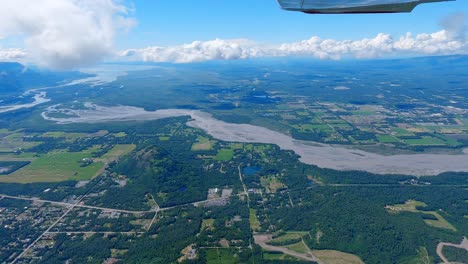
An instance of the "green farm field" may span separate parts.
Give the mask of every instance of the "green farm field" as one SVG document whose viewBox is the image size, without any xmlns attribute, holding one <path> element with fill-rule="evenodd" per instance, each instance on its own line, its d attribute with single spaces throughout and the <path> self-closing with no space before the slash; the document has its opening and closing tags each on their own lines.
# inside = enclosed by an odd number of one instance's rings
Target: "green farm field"
<svg viewBox="0 0 468 264">
<path fill-rule="evenodd" d="M 87 158 L 91 158 L 91 154 L 87 152 L 80 152 L 76 153 L 72 152 L 53 152 L 38 158 L 31 162 L 31 164 L 11 174 L 0 177 L 0 182 L 21 183 L 48 182 L 57 182 L 69 180 L 85 180 L 93 178 L 104 165 L 102 162 L 96 162 L 84 167 L 81 167 L 81 160 Z"/>
</svg>

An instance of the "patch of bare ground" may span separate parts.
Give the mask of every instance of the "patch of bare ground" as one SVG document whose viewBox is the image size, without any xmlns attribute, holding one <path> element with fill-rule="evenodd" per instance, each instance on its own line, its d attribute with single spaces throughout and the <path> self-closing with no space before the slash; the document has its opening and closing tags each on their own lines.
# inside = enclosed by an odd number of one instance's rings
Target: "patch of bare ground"
<svg viewBox="0 0 468 264">
<path fill-rule="evenodd" d="M 327 264 L 364 264 L 364 263 L 358 256 L 351 254 L 333 250 L 313 250 L 312 253 L 324 263 Z"/>
<path fill-rule="evenodd" d="M 261 247 L 266 251 L 280 252 L 287 255 L 303 260 L 316 262 L 319 263 L 323 263 L 313 255 L 310 253 L 299 253 L 284 247 L 268 245 L 267 242 L 268 242 L 272 240 L 272 235 L 270 234 L 257 234 L 259 235 L 254 235 L 254 239 L 256 244 L 257 244 Z"/>
</svg>

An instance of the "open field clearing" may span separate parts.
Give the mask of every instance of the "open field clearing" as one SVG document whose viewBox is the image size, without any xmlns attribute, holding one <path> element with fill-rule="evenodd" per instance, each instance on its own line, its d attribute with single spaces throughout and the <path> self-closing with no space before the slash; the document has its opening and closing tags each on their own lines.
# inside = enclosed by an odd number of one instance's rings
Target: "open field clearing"
<svg viewBox="0 0 468 264">
<path fill-rule="evenodd" d="M 419 214 L 431 215 L 435 219 L 424 219 L 424 221 L 427 225 L 438 228 L 448 229 L 454 231 L 458 230 L 451 224 L 441 215 L 437 212 L 433 211 L 423 211 L 416 208 L 419 207 L 426 207 L 427 205 L 422 202 L 413 200 L 409 200 L 404 204 L 400 204 L 386 207 L 388 211 L 392 213 L 406 212 L 421 213 Z"/>
<path fill-rule="evenodd" d="M 419 139 L 405 139 L 404 142 L 409 145 L 418 146 L 441 146 L 446 145 L 446 142 L 438 138 L 430 137 L 423 137 Z"/>
<path fill-rule="evenodd" d="M 92 153 L 100 149 L 99 144 L 81 152 L 77 152 L 55 151 L 35 158 L 33 154 L 26 153 L 18 155 L 18 159 L 14 159 L 13 155 L 9 160 L 27 160 L 32 162 L 30 164 L 8 175 L 0 176 L 0 182 L 21 183 L 46 182 L 57 182 L 69 180 L 88 180 L 96 176 L 103 171 L 105 164 L 113 161 L 135 149 L 135 145 L 130 144 L 126 145 L 116 145 L 101 157 L 93 160 Z"/>
<path fill-rule="evenodd" d="M 293 261 L 297 261 L 300 260 L 296 258 L 283 253 L 277 252 L 264 252 L 263 254 L 263 258 L 266 260 L 282 260 Z"/>
<path fill-rule="evenodd" d="M 267 252 L 271 252 L 278 253 L 280 252 L 299 259 L 307 261 L 316 261 L 316 263 L 318 259 L 313 255 L 312 255 L 310 251 L 307 251 L 307 253 L 300 253 L 290 249 L 285 246 L 274 246 L 269 244 L 272 240 L 272 235 L 270 234 L 263 234 L 261 235 L 254 235 L 255 243 L 259 245 L 261 247 Z"/>
<path fill-rule="evenodd" d="M 85 180 L 93 178 L 96 174 L 105 164 L 101 162 L 96 162 L 83 167 L 81 161 L 84 159 L 91 159 L 91 154 L 84 152 L 75 153 L 71 152 L 54 152 L 46 155 L 42 156 L 31 162 L 31 164 L 11 174 L 0 177 L 0 182 L 14 182 L 21 183 L 44 182 L 57 182 L 69 180 Z"/>
<path fill-rule="evenodd" d="M 63 138 L 68 141 L 73 141 L 82 138 L 89 137 L 87 138 L 96 137 L 100 137 L 104 136 L 109 133 L 108 131 L 104 130 L 100 130 L 100 131 L 93 133 L 79 133 L 59 132 L 61 131 L 53 132 L 47 132 L 41 135 L 44 137 L 59 138 Z"/>
<path fill-rule="evenodd" d="M 198 136 L 197 142 L 192 145 L 192 151 L 200 151 L 204 150 L 207 151 L 212 149 L 213 147 L 214 142 L 209 139 L 209 138 L 201 136 Z"/>
<path fill-rule="evenodd" d="M 271 176 L 267 176 L 269 177 L 261 177 L 261 185 L 265 188 L 267 193 L 276 193 L 278 190 L 286 187 L 278 178 Z"/>
<path fill-rule="evenodd" d="M 0 161 L 31 161 L 37 158 L 35 157 L 36 153 L 24 152 L 19 154 L 14 154 L 10 153 L 6 154 L 7 153 L 0 154 Z"/>
<path fill-rule="evenodd" d="M 250 209 L 249 220 L 251 229 L 255 232 L 260 230 L 260 223 L 256 215 L 256 210 L 254 209 Z"/>
<path fill-rule="evenodd" d="M 215 248 L 217 249 L 207 249 L 206 255 L 207 255 L 206 259 L 206 263 L 209 264 L 234 264 L 239 263 L 239 259 L 237 256 L 233 255 L 231 251 L 228 249 L 221 249 Z"/>
<path fill-rule="evenodd" d="M 221 149 L 217 154 L 215 159 L 219 161 L 228 161 L 232 159 L 234 155 L 234 151 L 231 149 Z"/>
<path fill-rule="evenodd" d="M 206 230 L 213 230 L 214 228 L 214 223 L 215 219 L 203 219 L 201 229 L 201 231 Z"/>
<path fill-rule="evenodd" d="M 288 245 L 285 247 L 296 252 L 305 254 L 309 252 L 309 250 L 302 241 L 292 244 Z"/>
<path fill-rule="evenodd" d="M 26 141 L 24 140 L 25 134 L 21 132 L 17 131 L 14 131 L 2 130 L 3 133 L 0 133 L 0 152 L 14 152 L 20 149 L 27 149 L 38 145 L 42 143 L 40 142 L 36 142 Z"/>
<path fill-rule="evenodd" d="M 364 263 L 359 257 L 355 255 L 342 252 L 333 250 L 313 250 L 312 253 L 319 259 L 324 263 L 329 264 L 364 264 Z"/>
<path fill-rule="evenodd" d="M 106 162 L 110 162 L 129 153 L 135 149 L 136 147 L 136 145 L 132 144 L 118 144 L 120 145 L 116 145 L 110 150 L 99 159 L 101 159 Z"/>
<path fill-rule="evenodd" d="M 304 233 L 298 233 L 288 232 L 290 233 L 286 233 L 280 236 L 275 238 L 268 242 L 268 244 L 277 245 L 281 244 L 283 245 L 287 245 L 294 244 L 297 242 L 302 240 L 302 237 L 306 234 Z"/>
<path fill-rule="evenodd" d="M 397 138 L 393 136 L 389 135 L 378 135 L 376 136 L 379 142 L 384 143 L 397 143 L 401 141 Z"/>
</svg>

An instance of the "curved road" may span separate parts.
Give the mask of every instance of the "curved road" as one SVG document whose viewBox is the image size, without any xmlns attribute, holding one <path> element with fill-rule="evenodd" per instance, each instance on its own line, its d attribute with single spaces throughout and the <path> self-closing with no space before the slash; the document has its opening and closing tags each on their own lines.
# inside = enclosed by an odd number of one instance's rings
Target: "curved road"
<svg viewBox="0 0 468 264">
<path fill-rule="evenodd" d="M 465 236 L 464 238 L 460 244 L 455 244 L 443 242 L 439 243 L 436 250 L 439 257 L 441 258 L 442 262 L 442 263 L 447 264 L 453 263 L 454 262 L 450 262 L 443 254 L 443 249 L 445 246 L 458 248 L 462 249 L 466 249 L 464 250 L 468 251 L 468 240 Z"/>
</svg>

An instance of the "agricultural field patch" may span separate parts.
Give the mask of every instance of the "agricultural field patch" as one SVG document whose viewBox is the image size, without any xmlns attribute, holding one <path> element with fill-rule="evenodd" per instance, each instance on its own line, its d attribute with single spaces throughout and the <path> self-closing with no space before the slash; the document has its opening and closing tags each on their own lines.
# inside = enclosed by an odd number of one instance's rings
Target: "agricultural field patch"
<svg viewBox="0 0 468 264">
<path fill-rule="evenodd" d="M 127 133 L 123 132 L 118 132 L 120 133 L 114 133 L 113 136 L 117 138 L 122 138 L 127 136 Z"/>
<path fill-rule="evenodd" d="M 389 135 L 376 135 L 377 138 L 379 142 L 384 143 L 397 143 L 401 141 L 397 138 L 393 136 Z"/>
<path fill-rule="evenodd" d="M 231 252 L 232 251 L 228 249 L 224 249 L 216 248 L 214 249 L 207 249 L 206 252 L 206 263 L 209 264 L 221 264 L 219 263 L 226 264 L 234 264 L 239 263 L 239 257 Z"/>
<path fill-rule="evenodd" d="M 304 132 L 321 131 L 331 131 L 332 129 L 329 125 L 325 124 L 302 124 L 298 125 L 294 125 L 292 126 L 300 131 Z"/>
<path fill-rule="evenodd" d="M 4 132 L 0 138 L 0 152 L 15 152 L 19 150 L 23 150 L 31 148 L 41 144 L 41 142 L 37 142 L 29 141 L 25 140 L 27 135 L 21 132 L 17 131 L 4 131 Z"/>
<path fill-rule="evenodd" d="M 216 142 L 211 140 L 207 137 L 199 136 L 197 138 L 197 142 L 192 145 L 192 151 L 207 151 L 212 150 L 213 146 L 213 144 Z"/>
<path fill-rule="evenodd" d="M 113 146 L 113 148 L 103 155 L 103 156 L 99 159 L 106 162 L 110 162 L 119 158 L 129 153 L 135 149 L 136 147 L 136 145 L 132 144 L 120 144 Z"/>
<path fill-rule="evenodd" d="M 414 136 L 415 134 L 405 129 L 401 128 L 394 128 L 392 129 L 393 131 L 396 135 L 397 136 Z"/>
<path fill-rule="evenodd" d="M 96 174 L 105 164 L 101 162 L 94 162 L 83 167 L 83 160 L 90 159 L 92 158 L 90 153 L 84 152 L 53 152 L 39 157 L 33 161 L 29 165 L 6 176 L 0 178 L 0 182 L 13 182 L 22 183 L 45 182 L 57 182 L 69 180 L 87 180 L 93 178 Z"/>
<path fill-rule="evenodd" d="M 420 137 L 422 138 L 412 139 L 404 139 L 404 142 L 409 145 L 416 146 L 441 146 L 446 145 L 446 142 L 438 138 L 432 137 Z"/>
<path fill-rule="evenodd" d="M 231 149 L 220 149 L 217 154 L 215 158 L 216 160 L 221 161 L 228 161 L 232 159 L 234 155 L 234 151 Z"/>
</svg>

